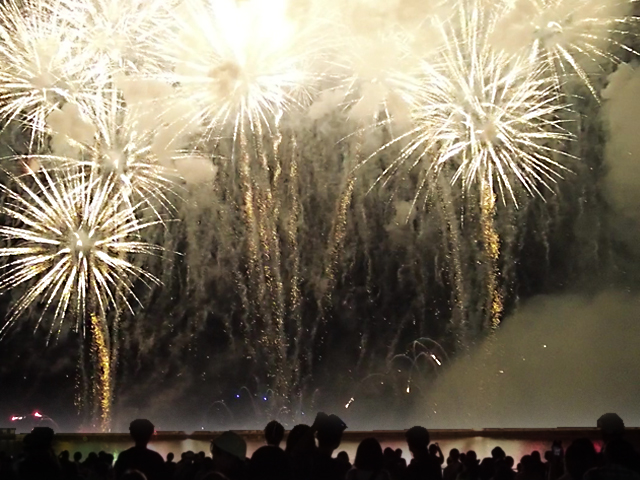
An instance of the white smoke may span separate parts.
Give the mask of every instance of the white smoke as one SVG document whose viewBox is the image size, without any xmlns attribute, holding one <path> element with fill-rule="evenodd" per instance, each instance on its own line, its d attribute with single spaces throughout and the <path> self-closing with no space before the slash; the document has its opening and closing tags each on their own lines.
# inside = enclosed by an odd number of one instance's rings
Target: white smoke
<svg viewBox="0 0 640 480">
<path fill-rule="evenodd" d="M 606 173 L 604 181 L 604 191 L 608 201 L 615 211 L 617 218 L 614 224 L 616 236 L 624 241 L 629 246 L 633 246 L 637 243 L 640 227 L 637 221 L 640 208 L 640 137 L 638 133 L 638 124 L 640 120 L 640 70 L 633 65 L 621 64 L 609 78 L 609 84 L 601 94 L 606 101 L 603 110 L 608 139 L 605 152 L 606 160 Z"/>
<path fill-rule="evenodd" d="M 512 316 L 506 319 L 495 335 L 476 347 L 469 355 L 458 358 L 434 385 L 428 408 L 416 415 L 424 421 L 425 413 L 429 418 L 429 426 L 436 428 L 543 427 L 594 426 L 598 417 L 605 412 L 618 412 L 628 425 L 640 425 L 640 414 L 637 409 L 637 400 L 640 395 L 640 355 L 637 346 L 640 330 L 637 314 L 640 308 L 640 295 L 608 291 L 595 296 L 577 295 L 542 296 L 532 299 Z"/>
</svg>

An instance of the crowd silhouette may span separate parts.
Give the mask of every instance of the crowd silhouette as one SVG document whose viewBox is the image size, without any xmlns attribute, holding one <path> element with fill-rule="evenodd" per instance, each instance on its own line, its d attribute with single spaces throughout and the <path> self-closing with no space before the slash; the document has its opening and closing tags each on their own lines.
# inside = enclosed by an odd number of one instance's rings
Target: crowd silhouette
<svg viewBox="0 0 640 480">
<path fill-rule="evenodd" d="M 640 480 L 640 458 L 632 444 L 625 440 L 624 422 L 615 414 L 605 414 L 597 422 L 602 434 L 602 450 L 597 452 L 593 442 L 586 438 L 576 439 L 564 450 L 560 441 L 554 441 L 543 457 L 537 450 L 523 456 L 518 463 L 499 446 L 491 450 L 491 456 L 480 460 L 473 450 L 462 452 L 454 447 L 446 457 L 437 443 L 432 443 L 427 429 L 420 426 L 411 427 L 405 434 L 407 447 L 411 455 L 411 461 L 406 463 L 401 449 L 383 448 L 378 440 L 372 437 L 361 440 L 352 463 L 346 451 L 338 451 L 346 425 L 338 416 L 319 413 L 313 425 L 297 425 L 288 433 L 284 448 L 280 447 L 286 435 L 283 426 L 274 420 L 264 430 L 265 444 L 247 458 L 247 444 L 242 437 L 229 430 L 211 440 L 210 456 L 202 452 L 184 452 L 177 462 L 172 452 L 165 458 L 147 447 L 154 434 L 154 425 L 147 419 L 134 420 L 129 427 L 134 446 L 120 453 L 116 458 L 107 452 L 90 453 L 85 459 L 79 451 L 72 456 L 66 450 L 55 456 L 53 449 L 54 432 L 49 428 L 36 428 L 24 438 L 23 452 L 14 458 L 0 451 L 0 480 Z"/>
</svg>

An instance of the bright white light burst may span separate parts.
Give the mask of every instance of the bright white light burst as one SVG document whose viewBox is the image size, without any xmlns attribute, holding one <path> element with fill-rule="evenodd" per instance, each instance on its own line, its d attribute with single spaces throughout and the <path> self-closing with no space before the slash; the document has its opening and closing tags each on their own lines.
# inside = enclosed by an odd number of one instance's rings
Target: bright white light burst
<svg viewBox="0 0 640 480">
<path fill-rule="evenodd" d="M 161 248 L 141 241 L 138 234 L 159 221 L 139 222 L 136 215 L 142 204 L 129 205 L 119 200 L 118 185 L 105 179 L 93 168 L 83 175 L 70 175 L 59 178 L 52 172 L 33 173 L 22 177 L 9 176 L 9 184 L 0 186 L 5 199 L 1 212 L 5 217 L 0 228 L 0 236 L 4 244 L 0 250 L 0 257 L 10 257 L 10 261 L 2 268 L 0 276 L 0 291 L 6 291 L 24 284 L 27 290 L 13 306 L 0 333 L 4 333 L 35 302 L 40 301 L 45 305 L 38 321 L 39 325 L 48 309 L 55 308 L 50 333 L 59 332 L 69 313 L 73 315 L 75 329 L 84 332 L 85 314 L 98 313 L 103 319 L 109 305 L 119 301 L 131 309 L 128 297 L 136 299 L 133 287 L 135 280 L 159 284 L 155 277 L 130 261 L 134 254 L 156 254 Z"/>
<path fill-rule="evenodd" d="M 457 20 L 441 23 L 443 49 L 432 62 L 423 62 L 424 76 L 420 93 L 416 99 L 412 114 L 414 128 L 388 144 L 384 148 L 401 141 L 407 142 L 398 158 L 386 169 L 381 178 L 396 172 L 404 164 L 411 168 L 427 164 L 416 196 L 428 186 L 431 175 L 446 175 L 452 182 L 461 181 L 465 189 L 479 183 L 494 190 L 494 180 L 503 198 L 507 195 L 516 203 L 516 184 L 520 184 L 529 193 L 541 194 L 540 186 L 549 187 L 566 167 L 560 162 L 569 156 L 557 149 L 560 141 L 568 140 L 570 136 L 561 126 L 560 114 L 566 103 L 545 74 L 544 67 L 535 69 L 490 48 L 486 39 L 486 26 L 480 9 L 462 7 Z"/>
<path fill-rule="evenodd" d="M 49 114 L 66 103 L 76 103 L 82 107 L 91 101 L 89 93 L 96 84 L 102 83 L 99 73 L 82 62 L 77 45 L 74 41 L 71 25 L 61 16 L 62 10 L 57 2 L 45 3 L 34 0 L 19 1 L 9 0 L 0 4 L 0 121 L 18 120 L 33 131 L 32 141 L 40 139 L 46 130 L 45 123 Z"/>
<path fill-rule="evenodd" d="M 586 86 L 594 97 L 599 98 L 592 81 L 593 73 L 602 74 L 601 63 L 609 62 L 619 63 L 618 52 L 626 51 L 637 57 L 639 53 L 621 41 L 623 36 L 634 35 L 631 27 L 638 24 L 638 18 L 632 15 L 633 0 L 498 0 L 487 7 L 495 7 L 498 12 L 491 36 L 492 43 L 495 48 L 519 55 L 533 65 L 545 64 L 559 87 L 570 77 L 575 75 Z"/>
<path fill-rule="evenodd" d="M 253 129 L 259 123 L 267 127 L 272 126 L 284 113 L 308 103 L 314 86 L 314 77 L 310 72 L 309 63 L 314 54 L 314 47 L 287 17 L 286 2 L 281 0 L 271 2 L 223 0 L 202 1 L 186 0 L 176 12 L 177 38 L 166 41 L 167 57 L 175 66 L 170 82 L 179 84 L 176 100 L 189 104 L 191 108 L 190 118 L 180 118 L 181 123 L 202 128 L 205 139 L 228 128 L 237 133 L 242 123 Z"/>
</svg>

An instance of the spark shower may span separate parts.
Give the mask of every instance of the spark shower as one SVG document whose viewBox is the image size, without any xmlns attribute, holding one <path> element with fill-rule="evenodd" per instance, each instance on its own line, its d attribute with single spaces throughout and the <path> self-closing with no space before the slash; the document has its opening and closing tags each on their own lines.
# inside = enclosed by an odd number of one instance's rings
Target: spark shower
<svg viewBox="0 0 640 480">
<path fill-rule="evenodd" d="M 536 223 L 549 225 L 554 214 L 538 205 L 554 204 L 566 177 L 581 169 L 584 110 L 598 106 L 600 86 L 615 64 L 635 57 L 633 1 L 557 0 L 460 0 L 449 2 L 337 2 L 244 0 L 10 0 L 0 6 L 0 109 L 4 142 L 12 153 L 4 159 L 1 290 L 10 291 L 12 306 L 0 331 L 4 337 L 25 326 L 48 332 L 49 342 L 70 335 L 78 337 L 78 402 L 96 429 L 109 430 L 114 399 L 132 345 L 153 356 L 143 331 L 172 351 L 202 341 L 211 346 L 211 354 L 240 370 L 228 387 L 263 394 L 270 415 L 293 419 L 312 403 L 326 361 L 342 343 L 336 336 L 348 332 L 355 352 L 345 370 L 361 379 L 371 378 L 371 369 L 397 369 L 401 392 L 418 391 L 420 371 L 441 368 L 446 359 L 497 328 L 516 295 L 518 246 Z M 349 395 L 347 408 L 359 400 Z"/>
</svg>

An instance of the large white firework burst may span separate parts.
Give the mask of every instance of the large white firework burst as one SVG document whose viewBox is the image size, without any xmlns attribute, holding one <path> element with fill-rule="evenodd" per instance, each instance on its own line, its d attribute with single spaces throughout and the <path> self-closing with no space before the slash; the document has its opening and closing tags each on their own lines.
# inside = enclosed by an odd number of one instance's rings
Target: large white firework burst
<svg viewBox="0 0 640 480">
<path fill-rule="evenodd" d="M 240 2 L 233 0 L 186 0 L 176 11 L 175 24 L 177 33 L 164 42 L 165 57 L 174 67 L 169 82 L 178 85 L 175 101 L 189 105 L 188 112 L 176 121 L 201 133 L 205 140 L 224 131 L 237 132 L 242 124 L 251 128 L 270 127 L 285 113 L 308 103 L 316 80 L 310 65 L 316 53 L 316 44 L 307 40 L 315 37 L 302 35 L 297 26 L 287 18 L 286 1 L 263 2 L 255 0 Z"/>
<path fill-rule="evenodd" d="M 549 188 L 566 168 L 562 162 L 570 157 L 558 148 L 572 136 L 561 125 L 561 111 L 567 104 L 546 74 L 544 67 L 535 68 L 492 49 L 487 39 L 487 18 L 478 6 L 478 2 L 461 2 L 458 14 L 440 24 L 444 47 L 432 61 L 423 63 L 424 76 L 412 113 L 412 129 L 386 145 L 383 149 L 399 142 L 405 143 L 400 155 L 387 167 L 380 180 L 395 173 L 405 164 L 411 168 L 422 166 L 424 170 L 415 199 L 421 191 L 429 186 L 429 180 L 438 175 L 448 175 L 451 182 L 461 181 L 465 189 L 479 183 L 494 190 L 494 181 L 503 199 L 509 197 L 516 202 L 518 184 L 529 194 L 541 194 L 540 186 Z"/>
<path fill-rule="evenodd" d="M 129 298 L 136 299 L 134 284 L 137 279 L 147 283 L 159 283 L 155 277 L 132 261 L 132 256 L 156 254 L 162 249 L 139 239 L 141 232 L 159 221 L 141 222 L 136 216 L 143 203 L 128 204 L 119 199 L 117 183 L 105 180 L 95 169 L 87 169 L 83 174 L 71 175 L 44 169 L 40 174 L 33 173 L 20 177 L 9 175 L 9 182 L 0 186 L 5 200 L 1 212 L 4 217 L 0 231 L 0 236 L 4 244 L 0 249 L 0 256 L 10 258 L 0 273 L 0 291 L 7 291 L 26 284 L 26 291 L 14 304 L 0 333 L 4 333 L 33 303 L 42 302 L 42 312 L 37 323 L 39 325 L 48 309 L 54 310 L 50 333 L 59 333 L 68 314 L 72 315 L 74 329 L 84 332 L 86 315 L 94 313 L 104 318 L 108 306 L 118 301 L 130 308 Z"/>
<path fill-rule="evenodd" d="M 318 116 L 319 106 L 326 102 L 322 112 L 338 108 L 343 109 L 350 119 L 367 124 L 381 120 L 388 124 L 393 119 L 402 123 L 408 120 L 409 110 L 418 86 L 415 78 L 417 58 L 411 50 L 416 38 L 415 32 L 404 30 L 398 25 L 374 32 L 358 33 L 345 28 L 337 30 L 336 35 L 342 41 L 336 42 L 334 58 L 330 63 L 332 67 L 332 80 L 336 81 L 336 86 L 324 91 L 310 110 L 311 117 Z"/>
<path fill-rule="evenodd" d="M 46 163 L 73 170 L 79 166 L 95 168 L 102 176 L 120 185 L 119 193 L 127 203 L 146 202 L 160 220 L 163 214 L 162 210 L 174 210 L 173 202 L 178 184 L 179 176 L 171 164 L 176 154 L 163 141 L 162 117 L 153 115 L 152 121 L 141 114 L 138 108 L 126 108 L 119 91 L 111 90 L 96 92 L 100 99 L 93 102 L 87 114 L 81 117 L 75 110 L 56 112 L 55 123 L 50 122 L 53 132 L 52 144 L 57 150 L 54 156 L 35 155 L 30 157 L 41 164 Z M 153 113 L 152 104 L 148 103 L 145 107 Z"/>
<path fill-rule="evenodd" d="M 72 27 L 71 31 L 78 48 L 79 62 L 107 72 L 147 73 L 156 72 L 161 68 L 155 47 L 163 40 L 162 36 L 166 31 L 166 23 L 172 19 L 171 10 L 179 2 L 172 0 L 60 0 L 60 14 Z"/>
<path fill-rule="evenodd" d="M 534 66 L 545 63 L 557 86 L 561 85 L 569 78 L 576 77 L 586 86 L 594 97 L 599 98 L 593 82 L 593 74 L 602 74 L 601 64 L 609 62 L 620 63 L 619 54 L 625 51 L 637 57 L 638 52 L 624 42 L 634 33 L 632 27 L 638 24 L 638 17 L 633 15 L 634 0 L 492 0 L 485 4 L 485 8 L 496 8 L 497 14 L 491 37 L 491 41 L 494 47 L 519 56 Z"/>
<path fill-rule="evenodd" d="M 78 104 L 82 109 L 93 100 L 91 94 L 94 85 L 104 83 L 103 72 L 92 68 L 83 62 L 75 41 L 72 27 L 62 14 L 64 10 L 56 0 L 48 3 L 33 0 L 9 0 L 0 4 L 0 121 L 19 120 L 33 132 L 32 140 L 41 139 L 46 131 L 46 120 L 49 114 L 67 103 Z"/>
</svg>

